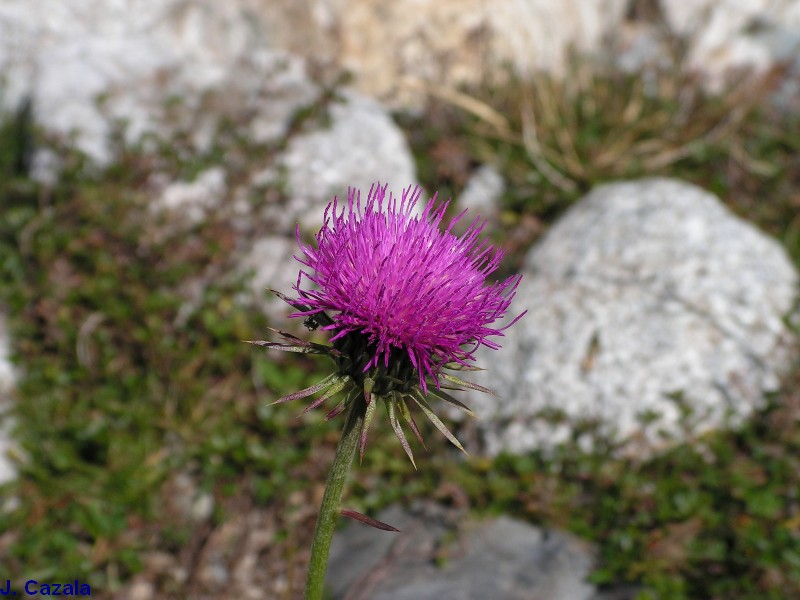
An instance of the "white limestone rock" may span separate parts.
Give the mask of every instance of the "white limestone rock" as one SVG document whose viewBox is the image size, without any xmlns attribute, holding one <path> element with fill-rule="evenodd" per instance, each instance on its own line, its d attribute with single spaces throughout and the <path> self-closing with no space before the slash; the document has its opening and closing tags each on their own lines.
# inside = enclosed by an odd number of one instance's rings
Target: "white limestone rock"
<svg viewBox="0 0 800 600">
<path fill-rule="evenodd" d="M 794 82 L 800 81 L 800 0 L 750 0 L 746 2 L 707 0 L 661 0 L 660 6 L 671 29 L 688 40 L 688 65 L 706 76 L 702 82 L 713 91 L 722 91 L 732 70 L 746 69 L 752 71 L 756 76 L 765 74 L 771 67 L 787 62 L 795 71 Z"/>
<path fill-rule="evenodd" d="M 272 0 L 261 8 L 278 45 L 321 65 L 344 69 L 353 74 L 353 85 L 361 92 L 378 98 L 392 107 L 420 107 L 429 93 L 437 94 L 488 81 L 502 81 L 510 73 L 523 78 L 540 69 L 562 75 L 566 70 L 571 49 L 591 55 L 603 49 L 604 38 L 615 33 L 625 16 L 628 0 L 494 0 L 440 0 L 435 2 L 368 0 Z"/>
<path fill-rule="evenodd" d="M 497 212 L 499 202 L 505 190 L 505 183 L 501 174 L 492 165 L 483 165 L 471 175 L 458 199 L 458 205 L 460 209 L 467 209 L 472 218 L 476 215 L 480 215 L 484 218 L 489 218 Z"/>
<path fill-rule="evenodd" d="M 762 402 L 764 392 L 777 389 L 780 374 L 791 364 L 796 341 L 782 320 L 791 309 L 798 290 L 798 276 L 781 245 L 732 213 L 713 195 L 687 183 L 663 178 L 600 186 L 569 211 L 530 252 L 511 313 L 529 312 L 505 334 L 502 350 L 481 352 L 477 363 L 487 368 L 473 379 L 499 392 L 501 400 L 474 393 L 468 402 L 482 418 L 478 423 L 489 454 L 549 447 L 570 438 L 577 421 L 588 419 L 600 423 L 601 430 L 648 449 L 740 421 Z M 544 416 L 557 410 L 566 420 L 555 424 Z M 688 419 L 682 418 L 679 397 L 692 412 Z"/>
<path fill-rule="evenodd" d="M 201 173 L 192 181 L 164 182 L 159 193 L 153 203 L 151 208 L 154 213 L 165 211 L 174 215 L 177 221 L 189 226 L 196 225 L 204 221 L 209 211 L 220 207 L 226 191 L 226 171 L 221 167 L 213 167 Z"/>
<path fill-rule="evenodd" d="M 125 122 L 128 141 L 137 141 L 146 133 L 167 139 L 177 131 L 188 132 L 198 149 L 209 148 L 218 123 L 224 118 L 246 120 L 255 141 L 270 141 L 283 135 L 294 112 L 315 99 L 318 91 L 306 76 L 302 60 L 270 47 L 260 23 L 253 16 L 259 0 L 241 0 L 224 4 L 213 0 L 148 2 L 144 0 L 5 0 L 0 6 L 0 71 L 3 75 L 0 106 L 13 109 L 26 97 L 32 98 L 35 121 L 49 131 L 66 137 L 75 134 L 75 144 L 93 160 L 103 165 L 112 159 L 109 137 L 117 122 Z"/>
<path fill-rule="evenodd" d="M 241 271 L 249 275 L 248 286 L 252 297 L 257 305 L 272 321 L 274 327 L 286 330 L 295 328 L 302 320 L 285 318 L 289 313 L 294 312 L 293 308 L 268 290 L 273 289 L 292 297 L 296 296 L 291 287 L 296 283 L 299 271 L 303 266 L 292 257 L 299 251 L 295 239 L 283 236 L 273 235 L 260 238 L 248 251 L 241 263 Z"/>
<path fill-rule="evenodd" d="M 273 187 L 285 184 L 288 203 L 265 203 L 258 218 L 269 225 L 271 234 L 258 240 L 247 252 L 241 264 L 242 271 L 251 273 L 250 288 L 258 306 L 282 328 L 293 329 L 284 318 L 293 309 L 264 290 L 272 288 L 291 295 L 291 285 L 295 283 L 301 265 L 292 256 L 300 252 L 293 234 L 298 223 L 304 234 L 315 233 L 322 227 L 325 208 L 335 196 L 346 201 L 349 187 L 359 189 L 364 199 L 373 183 L 387 184 L 390 191 L 398 197 L 410 186 L 417 185 L 414 162 L 406 138 L 385 109 L 375 101 L 351 92 L 344 92 L 342 100 L 330 106 L 330 125 L 295 136 L 290 141 L 276 168 L 267 168 L 252 179 L 254 186 Z M 424 201 L 417 206 L 420 213 Z"/>
<path fill-rule="evenodd" d="M 314 131 L 292 138 L 281 162 L 286 171 L 287 187 L 291 199 L 289 206 L 276 209 L 275 221 L 286 221 L 283 225 L 293 228 L 298 219 L 304 229 L 315 231 L 321 226 L 324 208 L 335 195 L 346 199 L 348 187 L 356 187 L 365 195 L 374 182 L 388 184 L 388 189 L 399 196 L 406 187 L 416 184 L 416 172 L 410 148 L 402 132 L 391 118 L 387 110 L 375 101 L 354 93 L 346 93 L 343 101 L 330 107 L 331 124 L 329 128 Z"/>
</svg>

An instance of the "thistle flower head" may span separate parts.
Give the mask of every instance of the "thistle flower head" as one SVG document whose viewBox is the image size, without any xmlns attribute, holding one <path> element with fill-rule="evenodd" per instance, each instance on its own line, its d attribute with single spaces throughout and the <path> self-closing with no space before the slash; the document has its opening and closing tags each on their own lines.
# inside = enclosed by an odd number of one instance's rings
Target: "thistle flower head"
<svg viewBox="0 0 800 600">
<path fill-rule="evenodd" d="M 316 236 L 316 246 L 305 244 L 296 232 L 302 255 L 294 257 L 307 268 L 300 271 L 295 287 L 298 299 L 283 298 L 298 310 L 290 316 L 306 319 L 306 323 L 331 332 L 332 348 L 312 343 L 281 333 L 288 342 L 262 344 L 287 350 L 329 354 L 337 364 L 337 373 L 319 384 L 280 400 L 289 400 L 328 390 L 308 407 L 317 407 L 333 394 L 346 389 L 352 391 L 328 417 L 341 411 L 359 394 L 364 395 L 366 415 L 361 447 L 362 451 L 374 407 L 373 396 L 384 398 L 392 425 L 406 452 L 412 457 L 397 415 L 404 419 L 421 442 L 420 434 L 408 409 L 407 401 L 414 402 L 457 447 L 462 447 L 432 412 L 425 398 L 429 395 L 445 400 L 472 414 L 467 407 L 443 390 L 464 386 L 490 393 L 488 389 L 463 381 L 442 369 L 470 369 L 476 350 L 482 345 L 496 350 L 500 347 L 493 339 L 523 315 L 500 329 L 492 325 L 506 314 L 521 277 L 513 276 L 501 282 L 487 282 L 487 278 L 497 270 L 503 254 L 487 241 L 478 239 L 485 225 L 476 218 L 460 236 L 453 232 L 454 225 L 465 215 L 464 211 L 442 231 L 440 227 L 448 202 L 438 203 L 434 195 L 418 216 L 415 211 L 422 190 L 408 187 L 399 199 L 388 193 L 386 186 L 373 185 L 363 205 L 359 191 L 351 189 L 345 206 L 335 197 L 325 211 L 324 224 Z"/>
<path fill-rule="evenodd" d="M 446 202 L 437 205 L 435 196 L 431 198 L 418 218 L 414 211 L 422 190 L 407 188 L 399 200 L 386 192 L 386 187 L 373 186 L 363 207 L 359 191 L 350 189 L 346 206 L 341 206 L 336 197 L 326 210 L 324 225 L 316 236 L 317 248 L 299 242 L 304 256 L 297 259 L 310 270 L 301 272 L 296 287 L 300 300 L 308 309 L 292 316 L 312 316 L 324 311 L 333 311 L 333 322 L 321 328 L 334 332 L 333 342 L 354 333 L 366 339 L 371 354 L 362 368 L 365 372 L 381 363 L 388 369 L 392 356 L 405 355 L 418 374 L 420 386 L 426 391 L 429 377 L 439 388 L 439 371 L 446 362 L 468 366 L 480 344 L 496 350 L 499 346 L 489 337 L 503 334 L 490 325 L 506 313 L 519 281 L 519 276 L 487 285 L 486 278 L 497 269 L 503 254 L 478 237 L 484 225 L 476 219 L 460 238 L 451 231 L 463 213 L 442 232 L 439 227 L 447 206 Z M 306 290 L 301 287 L 304 278 L 316 286 Z"/>
</svg>

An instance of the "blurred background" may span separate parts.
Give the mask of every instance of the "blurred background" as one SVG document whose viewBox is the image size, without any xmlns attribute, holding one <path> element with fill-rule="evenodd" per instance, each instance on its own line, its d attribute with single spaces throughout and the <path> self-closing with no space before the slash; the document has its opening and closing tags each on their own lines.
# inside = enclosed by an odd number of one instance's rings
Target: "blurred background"
<svg viewBox="0 0 800 600">
<path fill-rule="evenodd" d="M 302 411 L 301 402 L 270 407 L 270 401 L 321 379 L 330 365 L 302 356 L 272 355 L 241 341 L 269 338 L 269 325 L 325 341 L 286 317 L 292 310 L 267 291 L 269 287 L 290 295 L 297 276 L 295 225 L 310 240 L 331 197 L 383 181 L 396 193 L 414 184 L 488 220 L 487 234 L 506 254 L 500 275 L 525 274 L 512 312 L 530 311 L 494 352 L 481 355 L 475 380 L 498 391 L 502 399 L 469 396 L 481 420 L 446 419 L 471 454 L 465 458 L 420 420 L 428 451 L 419 448 L 415 472 L 385 419 L 377 419 L 363 463 L 355 468 L 344 505 L 374 516 L 385 510 L 445 510 L 455 523 L 509 518 L 565 537 L 571 564 L 540 566 L 550 587 L 536 598 L 800 598 L 800 377 L 797 268 L 800 263 L 800 1 L 566 0 L 556 3 L 537 0 L 301 0 L 0 0 L 0 578 L 21 594 L 25 581 L 89 583 L 95 598 L 300 598 L 318 505 L 342 422 Z M 407 578 L 459 565 L 450 536 Z M 333 598 L 352 598 L 363 574 L 340 568 Z M 400 598 L 388 576 L 360 597 Z M 519 557 L 545 539 L 506 549 Z M 467 577 L 452 579 L 453 590 L 474 587 Z M 489 557 L 478 579 L 499 570 Z M 351 552 L 342 536 L 339 557 Z"/>
</svg>

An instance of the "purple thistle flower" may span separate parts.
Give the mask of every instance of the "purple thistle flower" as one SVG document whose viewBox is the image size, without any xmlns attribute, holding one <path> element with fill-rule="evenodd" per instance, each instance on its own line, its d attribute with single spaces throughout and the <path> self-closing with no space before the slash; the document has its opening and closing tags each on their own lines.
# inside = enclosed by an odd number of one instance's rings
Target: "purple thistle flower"
<svg viewBox="0 0 800 600">
<path fill-rule="evenodd" d="M 503 254 L 487 241 L 477 240 L 485 224 L 476 219 L 460 237 L 452 232 L 454 225 L 465 215 L 465 210 L 442 231 L 439 227 L 448 203 L 436 204 L 436 196 L 430 199 L 419 217 L 415 215 L 415 207 L 421 195 L 420 188 L 406 188 L 399 201 L 390 193 L 386 199 L 386 186 L 373 185 L 363 208 L 359 191 L 350 188 L 346 207 L 340 205 L 337 197 L 326 207 L 324 225 L 316 236 L 317 248 L 302 243 L 297 229 L 297 239 L 304 256 L 295 258 L 310 270 L 300 272 L 295 289 L 304 308 L 291 317 L 313 317 L 328 310 L 335 313 L 322 329 L 334 332 L 331 342 L 340 342 L 351 334 L 361 336 L 367 344 L 367 356 L 359 365 L 364 372 L 382 364 L 386 370 L 394 358 L 405 355 L 418 376 L 423 393 L 427 393 L 427 379 L 432 379 L 438 390 L 440 370 L 445 364 L 467 368 L 480 344 L 496 350 L 500 347 L 489 336 L 499 336 L 522 315 L 503 328 L 495 328 L 490 325 L 505 315 L 522 276 L 516 276 L 486 285 L 486 280 L 499 266 Z M 303 276 L 318 289 L 301 289 Z"/>
<path fill-rule="evenodd" d="M 300 241 L 299 227 L 296 235 L 304 257 L 294 257 L 310 270 L 300 270 L 295 288 L 300 298 L 292 299 L 274 292 L 298 310 L 290 317 L 303 317 L 308 328 L 332 331 L 332 346 L 306 341 L 276 329 L 283 342 L 253 341 L 260 346 L 286 351 L 326 355 L 336 363 L 336 371 L 316 384 L 276 400 L 278 404 L 322 393 L 304 411 L 322 406 L 328 399 L 343 391 L 344 397 L 325 417 L 331 419 L 350 407 L 364 417 L 360 428 L 359 447 L 362 458 L 378 400 L 385 405 L 392 428 L 413 464 L 414 458 L 400 421 L 404 421 L 424 447 L 421 435 L 409 407 L 416 405 L 444 436 L 461 450 L 465 449 L 433 412 L 427 397 L 438 398 L 474 416 L 468 407 L 445 391 L 468 388 L 492 394 L 490 390 L 443 371 L 477 369 L 469 365 L 481 344 L 496 350 L 500 346 L 489 337 L 503 335 L 502 331 L 516 322 L 522 314 L 500 329 L 491 326 L 507 312 L 522 276 L 513 276 L 501 282 L 487 283 L 487 277 L 497 270 L 503 253 L 478 238 L 485 225 L 477 218 L 460 237 L 452 232 L 464 211 L 443 231 L 439 228 L 448 203 L 437 204 L 435 196 L 428 201 L 420 216 L 414 212 L 422 190 L 408 187 L 399 200 L 390 194 L 386 199 L 386 186 L 373 185 L 363 207 L 359 191 L 350 189 L 346 208 L 335 199 L 328 205 L 315 248 Z M 302 289 L 303 277 L 316 286 L 312 289 Z"/>
</svg>

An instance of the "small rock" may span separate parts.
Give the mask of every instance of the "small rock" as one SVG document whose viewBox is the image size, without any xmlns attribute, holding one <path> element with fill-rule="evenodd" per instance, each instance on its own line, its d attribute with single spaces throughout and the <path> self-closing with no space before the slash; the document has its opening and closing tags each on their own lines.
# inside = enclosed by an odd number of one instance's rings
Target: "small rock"
<svg viewBox="0 0 800 600">
<path fill-rule="evenodd" d="M 177 511 L 181 520 L 192 521 L 196 523 L 200 523 L 208 519 L 214 511 L 214 497 L 209 493 L 198 490 L 194 480 L 188 473 L 182 472 L 175 475 L 169 482 L 169 489 L 170 505 Z"/>
<path fill-rule="evenodd" d="M 475 373 L 474 380 L 497 391 L 503 400 L 471 393 L 469 403 L 482 418 L 477 425 L 485 437 L 487 453 L 523 452 L 539 447 L 550 447 L 570 438 L 576 423 L 587 420 L 598 425 L 601 431 L 652 448 L 743 420 L 762 402 L 765 392 L 777 389 L 780 375 L 792 365 L 794 338 L 782 320 L 792 307 L 799 278 L 781 245 L 729 211 L 714 196 L 694 186 L 674 180 L 652 179 L 602 186 L 574 206 L 530 253 L 510 313 L 529 312 L 513 327 L 505 331 L 501 351 L 481 351 L 477 363 L 488 370 Z"/>
<path fill-rule="evenodd" d="M 220 206 L 226 190 L 226 173 L 222 167 L 214 167 L 198 175 L 194 181 L 188 182 L 181 181 L 168 184 L 154 203 L 152 207 L 155 211 L 162 210 L 171 212 L 187 225 L 196 225 L 203 222 L 208 212 Z"/>
<path fill-rule="evenodd" d="M 198 495 L 193 502 L 190 514 L 192 520 L 199 523 L 205 521 L 211 517 L 214 509 L 214 496 L 206 492 Z"/>
<path fill-rule="evenodd" d="M 373 183 L 387 184 L 390 191 L 399 196 L 405 188 L 416 183 L 415 167 L 409 146 L 402 132 L 382 106 L 374 101 L 353 93 L 345 94 L 345 101 L 331 106 L 331 128 L 293 137 L 283 158 L 283 164 L 287 171 L 288 190 L 291 200 L 289 207 L 280 209 L 284 214 L 283 221 L 288 216 L 292 229 L 297 218 L 305 229 L 317 231 L 322 223 L 323 209 L 335 195 L 346 199 L 348 187 L 359 188 L 365 196 Z"/>
<path fill-rule="evenodd" d="M 672 30 L 687 40 L 689 66 L 705 75 L 703 82 L 712 91 L 722 91 L 731 72 L 745 68 L 759 75 L 765 74 L 770 68 L 780 64 L 793 64 L 800 69 L 800 3 L 790 0 L 771 2 L 760 0 L 748 2 L 717 2 L 713 0 L 661 0 L 660 5 L 667 22 Z"/>
<path fill-rule="evenodd" d="M 273 289 L 289 296 L 293 296 L 292 286 L 296 283 L 299 271 L 304 266 L 292 257 L 299 251 L 295 239 L 279 236 L 266 236 L 255 242 L 241 263 L 241 272 L 250 273 L 249 287 L 257 306 L 274 322 L 276 328 L 285 329 L 291 321 L 303 321 L 295 319 L 287 320 L 286 316 L 295 309 L 268 290 Z"/>
<path fill-rule="evenodd" d="M 448 508 L 418 505 L 408 511 L 394 506 L 380 514 L 379 519 L 400 528 L 402 533 L 389 533 L 358 524 L 351 524 L 335 535 L 328 567 L 328 584 L 335 600 L 353 597 L 375 600 L 541 600 L 590 600 L 595 589 L 585 581 L 595 561 L 589 546 L 562 532 L 544 530 L 507 517 L 458 525 L 457 520 L 448 517 Z"/>
<path fill-rule="evenodd" d="M 498 211 L 498 204 L 505 190 L 505 184 L 502 176 L 492 165 L 483 165 L 472 174 L 465 187 L 458 199 L 458 208 L 470 210 L 468 214 L 474 219 L 477 214 L 486 219 L 490 218 Z"/>
<path fill-rule="evenodd" d="M 640 74 L 643 79 L 645 93 L 649 95 L 655 95 L 659 92 L 652 83 L 654 72 L 667 72 L 678 68 L 669 50 L 669 38 L 665 29 L 657 24 L 635 21 L 623 23 L 614 39 L 615 48 L 614 65 L 623 72 L 630 74 Z"/>
<path fill-rule="evenodd" d="M 155 586 L 150 582 L 142 578 L 139 578 L 133 582 L 128 586 L 127 597 L 131 600 L 148 600 L 154 597 L 155 591 Z"/>
</svg>

